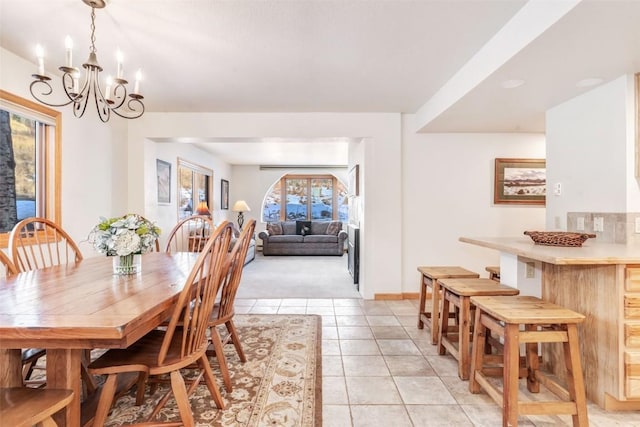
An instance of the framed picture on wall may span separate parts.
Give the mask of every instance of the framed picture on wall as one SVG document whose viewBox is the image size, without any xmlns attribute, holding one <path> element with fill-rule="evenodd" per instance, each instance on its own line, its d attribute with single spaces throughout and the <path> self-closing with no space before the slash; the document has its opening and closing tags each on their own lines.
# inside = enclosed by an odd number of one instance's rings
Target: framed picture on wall
<svg viewBox="0 0 640 427">
<path fill-rule="evenodd" d="M 158 159 L 156 160 L 157 188 L 157 198 L 159 204 L 170 204 L 171 200 L 171 163 Z"/>
<path fill-rule="evenodd" d="M 349 171 L 348 180 L 348 188 L 349 196 L 359 196 L 359 165 L 357 164 Z"/>
<path fill-rule="evenodd" d="M 546 163 L 545 159 L 527 159 L 495 158 L 495 165 L 494 188 L 494 204 L 521 204 L 544 205 L 546 198 Z"/>
<path fill-rule="evenodd" d="M 229 181 L 222 179 L 221 180 L 221 209 L 224 210 L 228 210 L 229 208 Z"/>
</svg>

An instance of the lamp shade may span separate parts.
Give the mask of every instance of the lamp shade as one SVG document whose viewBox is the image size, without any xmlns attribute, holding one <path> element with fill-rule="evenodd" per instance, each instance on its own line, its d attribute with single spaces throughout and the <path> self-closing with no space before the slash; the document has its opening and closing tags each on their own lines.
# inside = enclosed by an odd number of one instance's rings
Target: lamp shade
<svg viewBox="0 0 640 427">
<path fill-rule="evenodd" d="M 199 202 L 196 208 L 196 213 L 199 215 L 211 215 L 207 205 L 206 201 L 203 201 Z"/>
<path fill-rule="evenodd" d="M 239 212 L 244 212 L 249 211 L 251 210 L 247 204 L 244 200 L 239 200 L 234 203 L 234 204 L 232 208 L 232 211 Z"/>
</svg>

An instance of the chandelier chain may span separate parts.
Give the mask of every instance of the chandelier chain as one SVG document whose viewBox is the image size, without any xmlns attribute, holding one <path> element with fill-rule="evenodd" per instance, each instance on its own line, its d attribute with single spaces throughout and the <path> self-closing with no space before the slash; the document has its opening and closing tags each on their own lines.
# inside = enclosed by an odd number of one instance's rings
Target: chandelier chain
<svg viewBox="0 0 640 427">
<path fill-rule="evenodd" d="M 90 51 L 94 53 L 98 52 L 97 51 L 95 47 L 95 39 L 96 41 L 95 34 L 95 9 L 93 6 L 91 9 L 91 23 L 90 27 L 91 31 L 91 39 Z"/>
</svg>

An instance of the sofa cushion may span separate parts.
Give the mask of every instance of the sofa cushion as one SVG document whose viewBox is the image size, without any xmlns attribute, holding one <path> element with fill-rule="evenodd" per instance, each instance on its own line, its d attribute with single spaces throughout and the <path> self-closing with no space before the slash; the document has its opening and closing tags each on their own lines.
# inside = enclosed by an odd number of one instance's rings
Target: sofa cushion
<svg viewBox="0 0 640 427">
<path fill-rule="evenodd" d="M 296 221 L 296 234 L 304 236 L 308 234 L 312 234 L 311 231 L 311 221 Z"/>
<path fill-rule="evenodd" d="M 294 221 L 285 221 L 281 223 L 283 229 L 283 233 L 281 234 L 288 235 L 293 235 L 297 234 L 296 231 L 296 222 Z"/>
<path fill-rule="evenodd" d="M 274 222 L 272 223 L 268 223 L 266 227 L 268 232 L 270 233 L 268 234 L 272 236 L 275 235 L 282 235 L 283 233 L 283 228 L 281 223 L 279 222 Z"/>
<path fill-rule="evenodd" d="M 330 222 L 331 221 L 312 221 L 311 226 L 311 228 L 312 234 L 317 235 L 322 235 L 326 234 L 327 228 Z"/>
<path fill-rule="evenodd" d="M 282 234 L 284 235 L 269 236 L 269 244 L 284 243 L 302 243 L 304 238 L 304 236 L 292 234 L 290 235 L 286 234 Z"/>
<path fill-rule="evenodd" d="M 335 235 L 318 235 L 312 234 L 314 235 L 310 235 L 304 236 L 304 242 L 307 243 L 337 243 L 338 239 L 339 238 Z"/>
<path fill-rule="evenodd" d="M 342 228 L 342 223 L 339 221 L 331 221 L 328 226 L 326 232 L 326 234 L 330 235 L 334 235 L 337 236 L 339 232 Z"/>
</svg>

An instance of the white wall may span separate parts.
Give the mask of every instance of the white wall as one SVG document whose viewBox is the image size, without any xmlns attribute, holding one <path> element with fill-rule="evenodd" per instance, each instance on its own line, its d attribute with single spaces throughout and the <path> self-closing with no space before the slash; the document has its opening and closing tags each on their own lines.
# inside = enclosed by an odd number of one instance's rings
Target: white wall
<svg viewBox="0 0 640 427">
<path fill-rule="evenodd" d="M 126 153 L 126 122 L 116 116 L 104 125 L 98 118 L 90 103 L 83 118 L 75 118 L 70 106 L 58 108 L 62 113 L 62 197 L 62 225 L 65 229 L 78 244 L 85 257 L 98 255 L 89 244 L 83 242 L 92 227 L 99 222 L 99 216 L 108 217 L 122 212 L 126 207 L 119 195 L 127 192 L 126 170 L 127 166 L 127 156 L 120 153 Z M 0 89 L 33 101 L 29 88 L 36 65 L 19 57 L 0 47 Z M 51 81 L 55 91 L 62 90 L 55 78 Z"/>
<path fill-rule="evenodd" d="M 543 134 L 411 134 L 413 115 L 404 115 L 403 120 L 402 169 L 402 292 L 417 292 L 419 282 L 418 265 L 458 265 L 480 273 L 482 277 L 487 277 L 484 267 L 491 265 L 499 265 L 499 252 L 459 242 L 458 237 L 507 236 L 520 236 L 526 230 L 544 230 L 545 208 L 540 206 L 493 205 L 494 159 L 498 157 L 513 158 L 545 158 L 545 139 Z"/>
<path fill-rule="evenodd" d="M 145 179 L 144 168 L 148 138 L 191 137 L 263 137 L 308 138 L 333 137 L 365 138 L 364 155 L 363 188 L 374 189 L 367 194 L 362 215 L 367 220 L 361 234 L 366 235 L 362 250 L 362 271 L 361 292 L 365 298 L 372 298 L 375 293 L 391 293 L 400 291 L 401 241 L 400 224 L 397 220 L 401 199 L 400 164 L 401 129 L 400 114 L 380 113 L 202 113 L 195 114 L 177 113 L 147 113 L 141 118 L 129 123 L 128 136 L 128 178 L 129 182 L 128 205 L 131 210 L 143 211 L 149 202 L 145 190 Z M 231 198 L 239 197 L 235 189 L 230 185 Z"/>
<path fill-rule="evenodd" d="M 631 76 L 623 76 L 611 82 L 596 88 L 551 109 L 546 113 L 547 139 L 547 181 L 550 185 L 562 183 L 562 195 L 547 197 L 547 225 L 550 229 L 558 216 L 562 222 L 562 228 L 566 228 L 566 212 L 626 212 L 630 210 L 640 210 L 640 195 L 633 171 L 634 148 L 633 119 L 633 81 Z"/>
<path fill-rule="evenodd" d="M 145 204 L 144 215 L 151 220 L 155 221 L 162 231 L 159 247 L 164 248 L 169 233 L 178 220 L 177 158 L 179 158 L 200 166 L 211 169 L 213 173 L 213 201 L 209 207 L 214 222 L 218 224 L 229 217 L 228 210 L 221 210 L 221 206 L 220 179 L 230 180 L 231 174 L 231 166 L 205 151 L 191 144 L 169 143 L 158 143 L 148 140 L 145 143 L 145 188 Z M 157 205 L 156 158 L 171 163 L 171 202 L 166 205 Z"/>
</svg>

